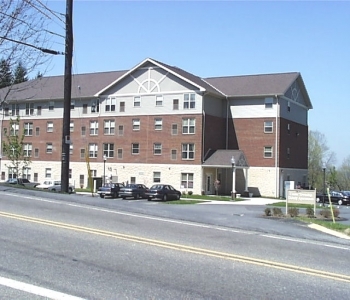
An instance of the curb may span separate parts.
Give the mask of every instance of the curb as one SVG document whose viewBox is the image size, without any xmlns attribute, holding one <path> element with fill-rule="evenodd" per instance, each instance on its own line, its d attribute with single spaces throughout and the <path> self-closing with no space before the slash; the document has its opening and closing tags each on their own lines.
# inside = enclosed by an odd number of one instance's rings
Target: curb
<svg viewBox="0 0 350 300">
<path fill-rule="evenodd" d="M 346 234 L 329 229 L 317 224 L 309 224 L 308 227 L 312 228 L 334 236 L 341 238 L 350 240 L 350 236 L 346 235 Z"/>
</svg>

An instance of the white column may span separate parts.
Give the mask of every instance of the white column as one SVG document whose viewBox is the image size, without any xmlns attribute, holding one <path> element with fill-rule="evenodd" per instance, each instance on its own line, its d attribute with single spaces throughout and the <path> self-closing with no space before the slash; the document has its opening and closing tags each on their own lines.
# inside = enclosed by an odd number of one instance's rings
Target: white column
<svg viewBox="0 0 350 300">
<path fill-rule="evenodd" d="M 232 192 L 234 196 L 233 197 L 235 198 L 236 191 L 235 187 L 236 183 L 236 169 L 234 165 L 232 168 Z"/>
<path fill-rule="evenodd" d="M 248 192 L 248 169 L 246 168 L 244 169 L 245 177 L 245 191 Z"/>
</svg>

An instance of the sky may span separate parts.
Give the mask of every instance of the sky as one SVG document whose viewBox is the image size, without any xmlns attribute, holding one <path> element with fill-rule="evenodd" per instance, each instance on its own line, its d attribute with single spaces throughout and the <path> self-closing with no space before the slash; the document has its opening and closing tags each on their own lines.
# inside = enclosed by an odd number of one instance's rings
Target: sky
<svg viewBox="0 0 350 300">
<path fill-rule="evenodd" d="M 200 77 L 210 77 L 277 73 L 284 72 L 300 72 L 313 106 L 309 113 L 308 125 L 310 130 L 319 132 L 325 136 L 330 151 L 335 153 L 335 166 L 340 166 L 345 159 L 350 158 L 350 141 L 348 129 L 350 106 L 350 1 L 145 1 L 93 1 L 73 0 L 73 22 L 74 42 L 72 74 L 76 74 L 108 71 L 129 70 L 148 57 L 167 64 L 179 67 Z M 53 56 L 44 76 L 64 75 L 64 56 Z M 64 15 L 57 18 L 52 13 L 52 22 L 48 29 L 65 37 Z M 48 1 L 47 5 L 52 11 L 62 14 L 66 13 L 66 1 Z M 53 50 L 64 51 L 64 38 L 54 35 L 50 45 Z"/>
</svg>

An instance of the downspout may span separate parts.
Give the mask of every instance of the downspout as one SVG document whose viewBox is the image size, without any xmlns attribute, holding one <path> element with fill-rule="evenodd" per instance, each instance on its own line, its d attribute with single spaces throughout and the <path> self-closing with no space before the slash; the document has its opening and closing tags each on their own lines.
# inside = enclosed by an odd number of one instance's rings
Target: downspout
<svg viewBox="0 0 350 300">
<path fill-rule="evenodd" d="M 226 109 L 226 144 L 225 146 L 227 151 L 228 147 L 228 125 L 229 109 L 229 101 L 227 95 L 226 97 L 227 106 Z"/>
<path fill-rule="evenodd" d="M 275 95 L 276 101 L 276 122 L 275 129 L 276 127 L 275 142 L 275 154 L 276 152 L 275 159 L 275 164 L 276 182 L 276 188 L 275 192 L 276 198 L 281 196 L 279 194 L 280 179 L 278 165 L 279 154 L 278 145 L 278 138 L 279 130 L 278 132 L 279 127 L 278 124 L 280 108 L 279 104 L 279 100 L 277 95 Z"/>
</svg>

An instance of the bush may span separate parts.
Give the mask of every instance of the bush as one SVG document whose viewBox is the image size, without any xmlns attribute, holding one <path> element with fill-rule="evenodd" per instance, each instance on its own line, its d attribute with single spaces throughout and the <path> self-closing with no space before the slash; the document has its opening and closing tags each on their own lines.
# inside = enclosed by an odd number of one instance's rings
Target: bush
<svg viewBox="0 0 350 300">
<path fill-rule="evenodd" d="M 292 217 L 297 217 L 299 214 L 299 209 L 295 207 L 292 207 L 288 209 L 288 214 Z"/>
<path fill-rule="evenodd" d="M 277 217 L 283 216 L 283 214 L 281 208 L 275 207 L 273 209 L 273 215 L 275 216 L 279 216 Z"/>
<path fill-rule="evenodd" d="M 339 209 L 335 208 L 334 210 L 333 208 L 333 213 L 335 218 L 339 217 L 340 212 Z"/>
<path fill-rule="evenodd" d="M 319 214 L 325 218 L 329 218 L 331 215 L 331 211 L 328 209 L 323 209 L 319 212 L 321 213 Z"/>
<path fill-rule="evenodd" d="M 269 208 L 265 208 L 264 213 L 265 211 L 265 216 L 271 216 L 271 209 Z"/>
<path fill-rule="evenodd" d="M 309 218 L 313 218 L 314 216 L 314 209 L 311 207 L 307 207 L 306 210 L 306 214 Z"/>
<path fill-rule="evenodd" d="M 188 195 L 192 195 L 193 193 L 193 191 L 188 191 Z"/>
</svg>

